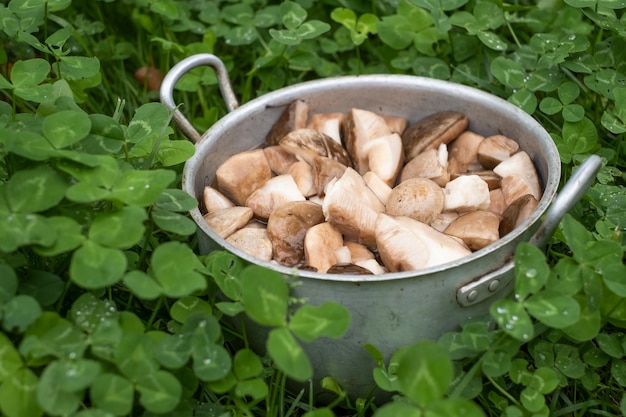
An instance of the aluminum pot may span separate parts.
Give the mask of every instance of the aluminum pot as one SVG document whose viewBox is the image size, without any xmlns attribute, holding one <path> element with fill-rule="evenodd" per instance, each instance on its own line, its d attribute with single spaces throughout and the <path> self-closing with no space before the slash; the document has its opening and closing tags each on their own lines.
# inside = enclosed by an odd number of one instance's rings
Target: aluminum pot
<svg viewBox="0 0 626 417">
<path fill-rule="evenodd" d="M 558 151 L 546 130 L 524 111 L 502 99 L 474 88 L 440 80 L 404 75 L 369 75 L 336 77 L 301 83 L 266 94 L 239 107 L 223 64 L 215 55 L 198 54 L 181 61 L 169 71 L 162 84 L 161 100 L 174 114 L 174 120 L 189 139 L 196 143 L 196 153 L 185 165 L 182 183 L 183 189 L 200 200 L 204 186 L 213 183 L 216 168 L 231 155 L 262 146 L 266 134 L 288 104 L 297 98 L 307 101 L 311 113 L 344 112 L 354 107 L 407 118 L 411 122 L 438 111 L 461 111 L 469 117 L 471 130 L 484 135 L 500 133 L 516 140 L 534 161 L 543 186 L 543 195 L 536 209 L 520 226 L 494 243 L 463 258 L 438 266 L 420 270 L 371 276 L 355 275 L 333 275 L 292 269 L 256 259 L 234 247 L 218 236 L 207 226 L 199 209 L 192 210 L 191 215 L 198 228 L 199 249 L 203 253 L 224 249 L 247 261 L 279 272 L 287 276 L 295 274 L 301 285 L 294 289 L 294 297 L 307 299 L 313 306 L 328 301 L 340 303 L 350 311 L 352 321 L 349 331 L 340 339 L 320 339 L 304 346 L 315 369 L 314 382 L 327 375 L 333 376 L 352 396 L 365 395 L 373 385 L 372 369 L 376 365 L 363 345 L 373 344 L 387 359 L 399 348 L 420 339 L 437 339 L 445 332 L 457 330 L 461 322 L 487 313 L 491 302 L 509 294 L 513 280 L 513 255 L 517 244 L 524 241 L 543 246 L 567 211 L 582 197 L 594 179 L 600 165 L 600 158 L 592 155 L 577 171 L 557 196 L 561 171 Z M 217 73 L 220 90 L 230 112 L 203 134 L 198 134 L 173 101 L 173 87 L 182 75 L 197 66 L 212 66 Z M 262 351 L 266 329 L 248 326 L 248 337 Z"/>
</svg>

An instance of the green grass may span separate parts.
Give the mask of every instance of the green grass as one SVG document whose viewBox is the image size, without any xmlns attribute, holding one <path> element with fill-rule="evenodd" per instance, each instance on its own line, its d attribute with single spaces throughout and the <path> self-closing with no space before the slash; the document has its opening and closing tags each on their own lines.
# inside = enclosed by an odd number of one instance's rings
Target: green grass
<svg viewBox="0 0 626 417">
<path fill-rule="evenodd" d="M 0 268 L 0 411 L 6 416 L 276 416 L 536 416 L 612 416 L 626 413 L 626 315 L 625 216 L 626 48 L 626 2 L 612 0 L 481 1 L 477 0 L 289 1 L 116 0 L 87 2 L 3 0 L 0 4 Z M 329 378 L 309 393 L 288 391 L 286 384 L 290 378 L 307 380 L 312 370 L 298 339 L 340 335 L 350 320 L 339 305 L 303 306 L 290 314 L 289 284 L 279 275 L 247 265 L 225 253 L 197 256 L 194 225 L 186 213 L 197 203 L 179 189 L 183 164 L 194 148 L 170 121 L 171 116 L 158 102 L 158 92 L 133 74 L 145 65 L 164 73 L 182 59 L 196 53 L 214 53 L 224 61 L 240 103 L 302 81 L 342 75 L 376 73 L 421 75 L 470 85 L 507 99 L 536 118 L 550 133 L 561 154 L 563 183 L 589 154 L 601 155 L 604 164 L 588 193 L 563 220 L 544 252 L 525 244 L 518 246 L 514 297 L 494 304 L 492 320 L 502 325 L 512 311 L 520 317 L 518 327 L 488 326 L 488 322 L 473 322 L 437 341 L 417 341 L 375 369 L 377 385 L 398 395 L 382 405 L 369 398 L 351 398 Z M 205 131 L 227 112 L 211 69 L 196 69 L 178 84 L 174 98 L 199 132 Z M 248 350 L 247 336 L 222 318 L 239 312 L 272 329 L 271 344 L 265 357 Z M 276 297 L 267 310 L 254 295 L 269 288 Z M 571 316 L 545 317 L 536 305 L 573 312 Z M 521 277 L 530 267 L 542 272 L 532 281 Z M 313 317 L 322 318 L 322 327 L 301 325 Z M 534 330 L 530 340 L 522 340 L 520 326 Z M 333 399 L 329 405 L 315 401 L 320 392 Z M 129 186 L 144 192 L 128 194 Z M 229 301 L 217 297 L 219 289 Z"/>
</svg>

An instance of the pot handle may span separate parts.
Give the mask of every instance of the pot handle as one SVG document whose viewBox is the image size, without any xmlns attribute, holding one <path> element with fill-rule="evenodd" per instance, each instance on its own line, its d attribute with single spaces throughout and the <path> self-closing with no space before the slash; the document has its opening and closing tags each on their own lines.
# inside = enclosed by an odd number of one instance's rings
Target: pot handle
<svg viewBox="0 0 626 417">
<path fill-rule="evenodd" d="M 553 201 L 545 216 L 543 221 L 528 242 L 538 247 L 543 247 L 552 235 L 562 219 L 585 194 L 593 182 L 601 166 L 602 160 L 598 155 L 590 155 L 573 174 Z M 515 259 L 511 258 L 501 267 L 457 289 L 457 302 L 462 306 L 470 306 L 478 303 L 488 298 L 493 294 L 500 291 L 505 287 L 511 285 Z"/>
<path fill-rule="evenodd" d="M 229 112 L 235 110 L 239 105 L 237 99 L 233 91 L 229 76 L 226 68 L 224 64 L 216 55 L 208 54 L 198 54 L 187 57 L 172 67 L 163 79 L 160 90 L 160 101 L 167 107 L 169 111 L 173 111 L 173 119 L 188 139 L 196 144 L 201 138 L 200 134 L 180 111 L 174 101 L 173 96 L 173 91 L 175 85 L 181 77 L 194 68 L 205 65 L 210 66 L 215 70 L 219 88 L 226 105 Z"/>
</svg>

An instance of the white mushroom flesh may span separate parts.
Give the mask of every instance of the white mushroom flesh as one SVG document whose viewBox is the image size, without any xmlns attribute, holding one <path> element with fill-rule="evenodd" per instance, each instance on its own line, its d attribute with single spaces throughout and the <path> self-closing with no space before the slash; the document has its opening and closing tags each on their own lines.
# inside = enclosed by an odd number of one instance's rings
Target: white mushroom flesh
<svg viewBox="0 0 626 417">
<path fill-rule="evenodd" d="M 373 171 L 368 171 L 363 175 L 363 179 L 364 179 L 367 185 L 374 193 L 385 206 L 390 194 L 391 194 L 392 188 L 385 182 Z"/>
<path fill-rule="evenodd" d="M 251 208 L 240 206 L 233 206 L 233 207 L 221 209 L 204 215 L 203 217 L 206 222 L 221 238 L 226 239 L 232 234 L 246 225 L 253 218 L 253 212 Z"/>
<path fill-rule="evenodd" d="M 364 244 L 369 247 L 375 247 L 375 235 L 374 231 L 377 215 L 384 211 L 385 207 L 367 185 L 361 176 L 353 168 L 347 168 L 341 178 L 331 181 L 326 188 L 326 193 L 322 207 L 326 221 L 330 222 L 342 232 L 348 240 L 353 240 Z"/>
<path fill-rule="evenodd" d="M 261 187 L 254 191 L 246 201 L 245 205 L 253 210 L 255 217 L 263 220 L 267 220 L 275 208 L 292 201 L 306 201 L 305 197 L 301 192 L 296 183 L 291 175 L 285 174 L 277 176 L 271 178 Z"/>
<path fill-rule="evenodd" d="M 287 174 L 293 177 L 294 180 L 301 193 L 307 198 L 312 196 L 318 193 L 317 188 L 314 183 L 314 179 L 313 170 L 311 165 L 304 161 L 299 161 L 295 163 L 288 169 Z"/>
<path fill-rule="evenodd" d="M 466 256 L 471 254 L 471 250 L 455 239 L 439 231 L 424 223 L 408 217 L 400 216 L 395 219 L 401 224 L 421 239 L 428 249 L 428 257 L 425 267 L 431 267 L 440 265 Z"/>
<path fill-rule="evenodd" d="M 527 183 L 531 190 L 531 193 L 538 201 L 541 197 L 542 191 L 538 175 L 530 156 L 524 151 L 519 151 L 493 168 L 494 172 L 504 179 L 505 177 L 513 175 L 520 175 Z"/>
<path fill-rule="evenodd" d="M 443 191 L 444 195 L 444 211 L 452 210 L 462 212 L 488 208 L 490 203 L 490 197 L 488 184 L 477 175 L 465 175 L 457 178 L 447 183 Z"/>
<path fill-rule="evenodd" d="M 309 119 L 306 126 L 307 128 L 316 130 L 324 133 L 330 137 L 339 144 L 341 144 L 341 139 L 340 128 L 341 122 L 344 116 L 343 113 L 335 112 L 334 113 L 316 114 L 312 115 Z"/>
<path fill-rule="evenodd" d="M 343 247 L 343 236 L 336 228 L 329 223 L 325 222 L 313 226 L 307 230 L 304 240 L 304 245 L 305 261 L 307 265 L 314 268 L 318 272 L 323 273 L 327 272 L 329 268 L 339 262 L 336 252 L 337 249 Z"/>
<path fill-rule="evenodd" d="M 211 213 L 221 209 L 226 208 L 233 207 L 234 203 L 220 192 L 216 189 L 210 186 L 205 186 L 203 193 L 203 202 L 206 213 Z"/>
<path fill-rule="evenodd" d="M 226 238 L 226 241 L 242 251 L 254 257 L 264 261 L 269 261 L 273 259 L 273 255 L 272 244 L 269 238 L 266 228 L 258 223 L 252 223 L 236 231 Z"/>
</svg>

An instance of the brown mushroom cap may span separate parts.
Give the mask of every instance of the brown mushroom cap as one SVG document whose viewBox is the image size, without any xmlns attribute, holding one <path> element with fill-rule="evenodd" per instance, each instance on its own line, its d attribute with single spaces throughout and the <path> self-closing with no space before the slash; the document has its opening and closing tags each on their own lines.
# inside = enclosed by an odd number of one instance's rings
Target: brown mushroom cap
<svg viewBox="0 0 626 417">
<path fill-rule="evenodd" d="M 284 110 L 279 118 L 272 127 L 266 138 L 266 143 L 271 146 L 274 145 L 278 145 L 279 141 L 286 135 L 292 131 L 303 128 L 305 127 L 308 118 L 309 108 L 308 104 L 302 100 L 294 100 Z"/>
<path fill-rule="evenodd" d="M 315 157 L 319 156 L 328 157 L 337 161 L 347 166 L 351 165 L 350 157 L 345 149 L 326 134 L 312 129 L 303 128 L 290 132 L 279 141 L 280 146 L 289 152 L 299 157 L 311 165 Z"/>
<path fill-rule="evenodd" d="M 229 158 L 216 169 L 216 177 L 217 189 L 232 200 L 239 205 L 245 205 L 246 200 L 255 190 L 263 185 L 268 180 L 272 177 L 272 172 L 268 162 L 262 149 L 256 149 L 235 154 Z"/>
<path fill-rule="evenodd" d="M 443 210 L 444 206 L 444 192 L 435 182 L 426 178 L 412 178 L 402 182 L 392 189 L 386 204 L 386 213 L 392 216 L 406 216 L 428 224 L 434 220 Z"/>
<path fill-rule="evenodd" d="M 281 175 L 287 173 L 291 165 L 299 161 L 295 155 L 289 152 L 282 147 L 278 145 L 274 145 L 263 148 L 264 153 L 267 160 L 273 173 L 277 175 Z"/>
<path fill-rule="evenodd" d="M 500 163 L 519 151 L 519 144 L 513 140 L 503 135 L 494 135 L 486 138 L 480 144 L 477 151 L 477 159 L 482 166 L 488 169 L 492 169 Z"/>
<path fill-rule="evenodd" d="M 442 143 L 448 144 L 455 139 L 466 130 L 469 122 L 467 116 L 459 112 L 445 111 L 432 114 L 408 126 L 402 135 L 402 139 L 406 161 L 410 160 L 426 149 L 430 148 L 435 149 Z"/>
<path fill-rule="evenodd" d="M 325 195 L 325 189 L 328 183 L 334 179 L 339 178 L 342 176 L 347 168 L 347 166 L 333 159 L 326 157 L 318 157 L 313 158 L 312 164 L 313 186 L 317 190 L 317 194 L 321 197 Z"/>
<path fill-rule="evenodd" d="M 336 264 L 332 266 L 328 269 L 327 273 L 332 274 L 355 275 L 371 275 L 374 273 L 366 268 L 362 266 L 350 263 L 339 263 L 341 264 Z"/>
<path fill-rule="evenodd" d="M 499 216 L 492 212 L 484 210 L 478 210 L 461 215 L 451 223 L 444 231 L 445 234 L 457 237 L 461 239 L 473 250 L 479 250 L 499 239 L 499 228 L 500 220 Z"/>
<path fill-rule="evenodd" d="M 532 195 L 528 194 L 519 198 L 507 207 L 502 214 L 499 229 L 499 233 L 501 237 L 509 233 L 523 222 L 534 211 L 538 204 L 538 202 Z"/>
<path fill-rule="evenodd" d="M 304 240 L 307 230 L 311 227 L 324 221 L 324 216 L 320 205 L 307 201 L 300 201 L 298 202 L 289 202 L 282 205 L 273 210 L 267 222 L 267 231 L 273 247 L 274 259 L 281 264 L 290 267 L 300 264 L 304 258 Z"/>
<path fill-rule="evenodd" d="M 441 144 L 438 149 L 427 149 L 416 156 L 404 165 L 401 172 L 399 182 L 402 182 L 408 179 L 418 177 L 431 179 L 438 185 L 443 188 L 450 179 L 450 175 L 448 171 L 448 156 L 446 144 Z"/>
</svg>

